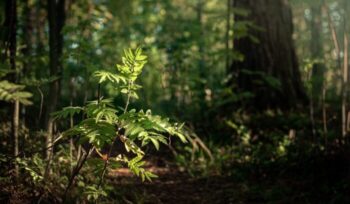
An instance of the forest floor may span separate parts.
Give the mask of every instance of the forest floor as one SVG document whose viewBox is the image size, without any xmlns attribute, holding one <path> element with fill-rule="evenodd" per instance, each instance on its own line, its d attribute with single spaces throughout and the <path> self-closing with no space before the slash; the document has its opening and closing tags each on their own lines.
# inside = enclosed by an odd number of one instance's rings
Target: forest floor
<svg viewBox="0 0 350 204">
<path fill-rule="evenodd" d="M 242 203 L 246 204 L 274 203 L 278 204 L 311 203 L 323 204 L 324 203 L 350 203 L 350 161 L 347 154 L 337 154 L 323 157 L 319 156 L 299 159 L 293 160 L 289 160 L 283 163 L 272 163 L 265 167 L 260 165 L 256 165 L 240 166 L 236 164 L 229 168 L 222 171 L 223 173 L 232 172 L 225 176 L 211 173 L 205 176 L 198 174 L 191 176 L 186 170 L 186 168 L 175 165 L 173 160 L 166 159 L 156 156 L 152 156 L 145 165 L 145 169 L 159 176 L 151 181 L 142 182 L 140 178 L 132 174 L 128 168 L 120 168 L 110 171 L 108 175 L 108 200 L 113 203 L 140 204 L 146 203 L 157 204 L 219 204 Z M 34 203 L 36 198 L 26 196 L 20 189 L 26 189 L 14 185 L 5 192 L 9 199 L 16 202 L 2 202 L 1 197 L 1 190 L 5 190 L 6 186 L 2 186 L 0 181 L 0 203 Z M 45 203 L 55 203 L 53 202 L 42 202 Z"/>
<path fill-rule="evenodd" d="M 126 203 L 155 203 L 159 204 L 164 203 L 172 203 L 176 204 L 189 203 L 240 203 L 236 200 L 234 200 L 234 191 L 239 188 L 228 177 L 216 176 L 212 176 L 204 178 L 195 178 L 186 173 L 174 168 L 151 166 L 147 169 L 159 176 L 151 182 L 143 182 L 138 178 L 136 178 L 127 168 L 122 168 L 112 172 L 110 175 L 110 179 L 112 179 L 116 190 L 123 193 L 123 201 Z"/>
<path fill-rule="evenodd" d="M 112 181 L 114 192 L 119 192 L 118 199 L 122 198 L 122 203 L 149 203 L 160 204 L 164 203 L 185 204 L 190 203 L 213 204 L 246 203 L 250 204 L 265 203 L 350 203 L 349 192 L 349 181 L 347 164 L 339 155 L 326 158 L 317 157 L 316 160 L 308 160 L 292 165 L 281 165 L 271 166 L 266 170 L 262 170 L 261 168 L 251 167 L 247 170 L 241 169 L 240 172 L 245 174 L 237 173 L 233 176 L 209 175 L 205 177 L 194 177 L 190 175 L 183 169 L 179 168 L 174 165 L 158 165 L 157 162 L 149 162 L 146 169 L 160 176 L 151 182 L 142 182 L 140 178 L 135 177 L 127 168 L 121 168 L 111 172 L 108 178 Z"/>
</svg>

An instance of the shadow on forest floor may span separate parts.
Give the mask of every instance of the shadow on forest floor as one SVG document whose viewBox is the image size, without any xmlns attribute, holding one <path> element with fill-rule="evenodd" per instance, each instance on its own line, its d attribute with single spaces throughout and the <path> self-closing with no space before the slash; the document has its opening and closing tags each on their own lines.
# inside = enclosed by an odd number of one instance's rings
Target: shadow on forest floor
<svg viewBox="0 0 350 204">
<path fill-rule="evenodd" d="M 126 168 L 119 169 L 115 171 L 110 175 L 110 179 L 112 179 L 116 190 L 124 194 L 123 199 L 125 203 L 202 203 L 237 203 L 234 199 L 235 190 L 239 189 L 237 185 L 235 185 L 231 178 L 219 176 L 215 176 L 204 178 L 194 178 L 187 174 L 174 169 L 154 167 L 150 167 L 150 171 L 157 174 L 160 178 L 155 179 L 151 182 L 141 182 L 138 178 L 134 178 L 132 174 Z"/>
<path fill-rule="evenodd" d="M 308 203 L 350 203 L 350 162 L 348 151 L 342 153 L 325 155 L 317 154 L 310 154 L 292 159 L 288 159 L 265 164 L 234 164 L 224 171 L 228 175 L 210 175 L 203 177 L 194 177 L 188 174 L 183 167 L 177 167 L 176 165 L 161 158 L 154 157 L 146 163 L 145 169 L 154 173 L 159 176 L 151 182 L 142 182 L 141 179 L 132 174 L 128 168 L 120 168 L 110 171 L 107 178 L 111 189 L 108 189 L 108 203 L 113 203 L 140 204 L 144 203 L 159 204 L 185 204 L 189 203 L 194 204 L 231 204 L 242 203 L 246 204 L 271 203 L 281 204 Z M 8 189 L 5 197 L 0 197 L 0 203 L 36 203 L 38 197 L 31 197 L 28 193 L 29 189 L 22 185 L 21 189 L 15 185 L 5 186 L 0 184 L 0 191 Z M 46 201 L 41 203 L 60 203 L 56 197 L 56 194 L 50 194 Z"/>
<path fill-rule="evenodd" d="M 314 161 L 303 160 L 292 165 L 284 164 L 278 164 L 274 166 L 270 166 L 266 169 L 251 166 L 246 169 L 242 168 L 239 171 L 245 175 L 223 176 L 211 176 L 199 178 L 193 177 L 184 172 L 179 171 L 177 167 L 158 167 L 150 163 L 148 169 L 160 177 L 150 182 L 142 182 L 131 174 L 128 169 L 123 168 L 113 171 L 109 176 L 114 189 L 119 198 L 122 198 L 122 203 L 197 203 L 206 203 L 210 204 L 223 203 L 302 203 L 349 203 L 349 179 L 343 175 L 348 175 L 347 163 L 343 159 L 327 158 L 319 158 Z"/>
</svg>

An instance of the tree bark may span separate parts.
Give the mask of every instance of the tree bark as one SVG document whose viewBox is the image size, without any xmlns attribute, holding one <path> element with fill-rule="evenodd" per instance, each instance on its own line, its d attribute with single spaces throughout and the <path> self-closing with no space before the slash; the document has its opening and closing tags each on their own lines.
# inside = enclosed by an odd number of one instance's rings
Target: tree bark
<svg viewBox="0 0 350 204">
<path fill-rule="evenodd" d="M 344 45 L 343 70 L 342 91 L 342 130 L 343 142 L 345 142 L 345 138 L 347 134 L 348 130 L 347 125 L 347 114 L 348 86 L 348 73 L 349 75 L 348 66 L 348 37 L 346 32 L 344 32 Z"/>
<path fill-rule="evenodd" d="M 35 38 L 36 42 L 36 55 L 42 56 L 45 52 L 45 44 L 47 40 L 46 36 L 45 35 L 45 25 L 44 27 L 47 16 L 47 2 L 43 1 L 39 1 L 36 5 L 35 11 L 35 24 L 36 34 Z"/>
<path fill-rule="evenodd" d="M 25 59 L 23 63 L 23 74 L 24 76 L 30 72 L 31 68 L 32 60 L 31 62 L 32 54 L 32 49 L 35 42 L 34 41 L 34 25 L 33 27 L 34 21 L 34 15 L 33 4 L 32 6 L 29 0 L 25 0 L 24 2 L 24 6 L 23 13 L 24 18 L 23 35 L 22 33 L 24 44 L 25 44 L 25 48 L 23 48 L 22 52 L 25 57 Z"/>
<path fill-rule="evenodd" d="M 18 75 L 16 69 L 16 60 L 17 42 L 16 38 L 17 34 L 17 4 L 16 0 L 7 0 L 5 3 L 5 18 L 4 27 L 6 30 L 4 38 L 4 50 L 3 55 L 4 59 L 9 59 L 10 68 L 15 72 L 10 76 L 10 80 L 17 84 L 18 80 Z M 12 114 L 12 136 L 11 140 L 12 152 L 14 156 L 17 156 L 19 152 L 19 114 L 20 106 L 19 101 L 16 100 L 13 105 Z M 15 176 L 17 177 L 19 173 L 18 165 L 15 164 Z"/>
<path fill-rule="evenodd" d="M 320 59 L 323 59 L 323 54 L 322 31 L 322 8 L 323 4 L 320 0 L 320 2 L 311 4 L 311 14 L 312 16 L 310 24 L 311 30 L 311 37 L 310 46 L 311 58 L 314 60 L 318 60 L 313 64 L 312 71 L 312 96 L 313 100 L 316 104 L 319 100 L 322 94 L 322 90 L 324 77 L 325 68 L 322 62 L 319 62 Z"/>
<path fill-rule="evenodd" d="M 203 14 L 205 3 L 205 1 L 201 0 L 197 0 L 197 13 L 198 33 L 198 42 L 197 40 L 199 51 L 199 57 L 198 61 L 199 75 L 200 80 L 201 78 L 200 86 L 200 90 L 199 97 L 202 101 L 206 101 L 205 95 L 206 95 L 205 91 L 208 81 L 208 77 L 206 71 L 205 56 L 205 52 L 204 48 L 205 44 L 204 35 Z"/>
<path fill-rule="evenodd" d="M 63 40 L 62 29 L 64 24 L 65 18 L 65 13 L 64 9 L 65 1 L 61 0 L 56 1 L 48 0 L 47 3 L 48 8 L 49 28 L 49 45 L 50 49 L 49 53 L 50 61 L 49 65 L 50 67 L 50 76 L 58 78 L 50 83 L 49 94 L 46 111 L 46 116 L 45 116 L 47 135 L 46 142 L 47 150 L 46 155 L 47 159 L 50 159 L 52 152 L 53 130 L 53 119 L 49 116 L 52 112 L 56 111 L 58 100 L 60 93 L 60 81 L 62 74 L 62 61 L 61 61 L 63 46 Z"/>
<path fill-rule="evenodd" d="M 23 68 L 21 71 L 21 77 L 23 76 L 27 76 L 30 72 L 32 67 L 33 45 L 35 44 L 34 37 L 34 29 L 33 25 L 34 19 L 34 12 L 32 3 L 28 0 L 25 0 L 24 2 L 23 15 L 22 13 L 23 17 L 24 24 L 22 27 L 22 39 L 25 46 L 22 50 L 22 53 L 24 57 L 23 62 Z M 27 108 L 26 110 L 26 106 L 21 106 L 21 125 L 22 129 L 25 129 L 28 114 L 26 114 Z M 24 146 L 25 148 L 25 143 L 28 136 L 27 132 L 26 134 L 22 136 L 20 143 L 20 147 L 22 150 Z"/>
<path fill-rule="evenodd" d="M 254 100 L 249 104 L 259 109 L 272 108 L 290 109 L 299 105 L 306 105 L 308 101 L 305 91 L 302 84 L 299 68 L 292 37 L 293 29 L 291 10 L 287 0 L 236 0 L 235 5 L 240 8 L 244 8 L 252 12 L 247 16 L 236 16 L 236 20 L 245 20 L 253 22 L 255 26 L 250 26 L 249 34 L 253 35 L 259 42 L 253 42 L 251 37 L 247 37 L 235 40 L 235 50 L 241 52 L 245 57 L 244 61 L 240 62 L 235 62 L 231 67 L 231 71 L 234 75 L 237 74 L 238 85 L 238 89 L 242 91 L 248 91 L 254 94 Z M 266 76 L 271 76 L 280 81 L 280 87 L 271 87 Z"/>
<path fill-rule="evenodd" d="M 226 63 L 225 65 L 226 67 L 225 71 L 228 71 L 231 65 L 230 50 L 230 39 L 231 21 L 231 16 L 233 4 L 232 5 L 232 0 L 227 0 L 226 23 L 226 30 L 225 37 L 226 43 L 225 41 L 226 55 L 225 57 Z"/>
<path fill-rule="evenodd" d="M 313 62 L 311 73 L 311 81 L 310 104 L 310 117 L 312 128 L 312 133 L 315 140 L 316 134 L 316 129 L 315 118 L 317 114 L 315 114 L 315 109 L 316 111 L 320 104 L 324 110 L 325 106 L 325 102 L 323 96 L 324 96 L 323 92 L 325 92 L 324 87 L 324 80 L 325 68 L 324 63 L 320 61 L 323 57 L 322 29 L 322 13 L 323 1 L 315 2 L 310 4 L 311 8 L 311 15 L 310 28 L 311 32 L 310 47 L 311 59 Z M 325 113 L 323 109 L 323 114 Z"/>
</svg>

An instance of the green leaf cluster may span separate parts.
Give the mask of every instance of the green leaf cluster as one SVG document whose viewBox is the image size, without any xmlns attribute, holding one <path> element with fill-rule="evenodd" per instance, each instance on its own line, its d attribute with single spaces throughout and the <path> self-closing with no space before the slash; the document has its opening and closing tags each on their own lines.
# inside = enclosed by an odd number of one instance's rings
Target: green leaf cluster
<svg viewBox="0 0 350 204">
<path fill-rule="evenodd" d="M 151 181 L 152 178 L 157 178 L 157 175 L 156 175 L 149 171 L 147 171 L 143 168 L 142 168 L 145 163 L 146 162 L 142 161 L 142 157 L 140 156 L 136 156 L 136 157 L 129 161 L 127 161 L 128 165 L 128 166 L 132 172 L 136 175 L 141 177 L 142 181 L 149 180 L 147 181 Z"/>
<path fill-rule="evenodd" d="M 183 124 L 179 125 L 170 123 L 169 119 L 163 118 L 157 115 L 152 115 L 151 110 L 145 111 L 128 110 L 128 106 L 131 97 L 137 98 L 136 90 L 142 87 L 134 83 L 143 70 L 147 57 L 142 54 L 141 47 L 134 51 L 130 49 L 126 50 L 122 59 L 122 63 L 116 66 L 117 69 L 115 73 L 104 71 L 98 71 L 93 74 L 98 78 L 99 83 L 108 82 L 112 84 L 123 93 L 127 95 L 127 100 L 123 112 L 118 111 L 113 105 L 111 99 L 99 99 L 88 103 L 83 107 L 66 107 L 59 111 L 52 114 L 55 119 L 67 119 L 82 114 L 85 119 L 63 133 L 64 136 L 79 136 L 79 143 L 88 143 L 93 146 L 102 158 L 103 156 L 100 152 L 106 145 L 113 146 L 114 142 L 118 141 L 122 143 L 126 151 L 135 155 L 134 159 L 129 159 L 125 154 L 119 154 L 114 158 L 110 159 L 119 163 L 124 163 L 135 175 L 140 176 L 143 180 L 150 180 L 156 176 L 143 168 L 144 163 L 143 158 L 145 154 L 141 148 L 152 143 L 158 151 L 161 143 L 168 144 L 168 136 L 174 136 L 179 138 L 182 142 L 186 142 L 186 138 L 181 131 Z M 108 160 L 110 155 L 106 155 Z"/>
<path fill-rule="evenodd" d="M 0 81 L 0 100 L 6 101 L 7 102 L 11 102 L 18 101 L 24 105 L 30 105 L 33 103 L 28 99 L 33 96 L 32 95 L 32 94 L 26 91 L 24 91 L 25 86 L 9 82 L 10 81 L 4 80 L 2 81 Z"/>
<path fill-rule="evenodd" d="M 44 162 L 37 153 L 31 158 L 18 158 L 17 157 L 16 162 L 19 166 L 22 169 L 30 175 L 31 180 L 35 183 L 40 183 L 43 179 L 43 175 L 45 170 L 44 167 L 45 167 Z"/>
</svg>

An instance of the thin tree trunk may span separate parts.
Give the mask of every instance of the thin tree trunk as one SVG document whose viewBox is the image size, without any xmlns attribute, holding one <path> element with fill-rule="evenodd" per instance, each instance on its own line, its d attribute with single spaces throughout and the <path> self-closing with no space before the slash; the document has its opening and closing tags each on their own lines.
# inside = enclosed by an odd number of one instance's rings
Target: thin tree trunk
<svg viewBox="0 0 350 204">
<path fill-rule="evenodd" d="M 348 111 L 347 105 L 348 101 L 348 88 L 349 84 L 348 83 L 349 73 L 348 68 L 349 70 L 348 55 L 348 39 L 347 30 L 348 32 L 347 25 L 347 14 L 346 12 L 348 0 L 344 0 L 344 7 L 345 11 L 344 18 L 344 29 L 343 44 L 344 42 L 343 49 L 343 54 L 344 52 L 343 61 L 343 71 L 342 92 L 342 138 L 344 144 L 346 142 L 346 138 L 348 131 L 347 117 Z"/>
<path fill-rule="evenodd" d="M 25 3 L 23 11 L 24 21 L 25 23 L 23 27 L 23 32 L 22 36 L 25 47 L 22 51 L 23 55 L 25 58 L 23 61 L 23 65 L 22 76 L 24 76 L 28 75 L 31 70 L 32 60 L 32 48 L 35 42 L 34 43 L 33 27 L 34 15 L 34 11 L 31 4 L 30 6 L 30 0 L 25 0 Z M 21 125 L 22 129 L 25 129 L 26 125 L 26 107 L 22 105 L 21 110 Z M 28 136 L 27 132 L 21 139 L 21 149 L 25 147 L 25 142 Z"/>
<path fill-rule="evenodd" d="M 12 123 L 13 139 L 12 137 L 13 143 L 13 155 L 16 156 L 19 154 L 19 115 L 20 105 L 18 100 L 16 100 L 14 104 L 13 119 Z M 19 173 L 19 168 L 17 164 L 15 164 L 15 176 L 18 177 Z"/>
<path fill-rule="evenodd" d="M 326 102 L 327 86 L 326 82 L 325 80 L 323 84 L 322 97 L 322 111 L 323 125 L 323 129 L 324 139 L 326 151 L 327 151 L 328 143 L 328 134 L 327 121 L 327 117 Z"/>
<path fill-rule="evenodd" d="M 206 75 L 205 66 L 205 57 L 204 48 L 205 44 L 204 39 L 204 35 L 203 16 L 203 12 L 204 2 L 206 1 L 201 0 L 197 0 L 197 20 L 199 28 L 198 42 L 199 52 L 199 59 L 198 64 L 199 72 L 199 76 L 201 80 L 200 87 L 200 96 L 199 96 L 202 101 L 205 101 L 205 91 L 207 80 L 205 80 L 208 76 Z"/>
<path fill-rule="evenodd" d="M 313 91 L 311 91 L 310 96 L 310 101 L 309 105 L 310 111 L 310 118 L 312 133 L 312 139 L 315 140 L 316 134 L 315 120 L 314 101 L 314 95 Z M 309 80 L 312 80 L 313 76 L 313 72 L 311 71 L 310 77 Z"/>
<path fill-rule="evenodd" d="M 9 31 L 7 40 L 4 42 L 7 42 L 7 46 L 9 51 L 9 56 L 10 66 L 13 71 L 14 69 L 14 74 L 12 79 L 16 84 L 18 81 L 18 76 L 16 68 L 16 60 L 17 42 L 16 38 L 17 34 L 17 4 L 16 0 L 12 0 L 11 2 L 10 0 L 6 2 L 6 21 Z M 14 156 L 17 156 L 19 152 L 19 116 L 20 105 L 18 100 L 17 99 L 14 103 L 13 107 L 12 124 L 12 151 Z M 18 166 L 19 165 L 15 164 L 15 176 L 18 177 L 19 171 Z M 6 54 L 6 49 L 5 51 L 5 56 Z"/>
<path fill-rule="evenodd" d="M 322 32 L 322 7 L 323 3 L 321 2 L 316 2 L 311 4 L 311 19 L 310 26 L 311 30 L 310 51 L 312 60 L 316 60 L 313 64 L 311 72 L 312 72 L 310 80 L 311 80 L 310 107 L 310 116 L 312 127 L 312 131 L 313 139 L 316 140 L 316 130 L 315 117 L 317 117 L 315 114 L 315 109 L 318 110 L 319 105 L 322 104 L 322 97 L 324 78 L 325 68 L 323 64 L 320 60 L 323 59 L 323 55 Z"/>
<path fill-rule="evenodd" d="M 232 0 L 227 0 L 227 6 L 226 23 L 226 34 L 225 38 L 226 56 L 226 72 L 228 72 L 231 65 L 231 61 L 230 56 L 231 56 L 230 51 L 230 39 L 231 21 L 232 6 Z"/>
<path fill-rule="evenodd" d="M 343 143 L 345 140 L 345 138 L 347 134 L 347 96 L 348 88 L 347 90 L 348 82 L 348 38 L 346 33 L 344 33 L 344 53 L 343 72 L 342 91 L 342 129 Z"/>
<path fill-rule="evenodd" d="M 331 35 L 333 43 L 336 53 L 337 62 L 337 66 L 344 71 L 344 67 L 341 66 L 340 47 L 339 42 L 334 24 L 331 18 L 328 6 L 325 4 L 323 4 L 323 7 L 326 12 L 327 15 L 328 25 L 331 32 Z M 344 77 L 343 75 L 342 84 L 342 122 L 341 127 L 342 125 L 341 133 L 342 131 L 342 136 L 343 138 L 345 133 L 346 135 L 346 117 L 344 113 L 345 107 L 343 107 L 343 91 L 344 81 Z M 345 39 L 345 36 L 344 37 Z"/>
<path fill-rule="evenodd" d="M 336 52 L 337 58 L 337 63 L 339 68 L 341 68 L 340 52 L 340 48 L 339 41 L 338 39 L 336 30 L 333 22 L 331 18 L 329 10 L 327 5 L 324 4 L 323 7 L 325 10 L 327 15 L 328 25 L 330 29 L 331 33 L 331 35 L 334 47 Z"/>
<path fill-rule="evenodd" d="M 61 59 L 63 46 L 63 39 L 62 30 L 65 18 L 64 9 L 65 1 L 63 0 L 56 1 L 48 0 L 47 2 L 48 6 L 49 28 L 49 36 L 50 58 L 50 76 L 58 78 L 52 82 L 51 81 L 49 95 L 46 112 L 46 118 L 45 116 L 47 135 L 46 142 L 46 146 L 49 147 L 46 152 L 46 158 L 49 159 L 51 158 L 53 135 L 53 119 L 49 116 L 52 112 L 56 111 L 58 100 L 60 93 L 60 82 L 62 74 L 62 63 Z"/>
<path fill-rule="evenodd" d="M 72 106 L 74 105 L 74 101 L 76 97 L 75 87 L 74 83 L 74 79 L 75 78 L 71 77 L 70 82 L 70 87 L 71 93 L 70 98 L 70 106 Z M 70 157 L 71 169 L 71 173 L 72 173 L 74 168 L 73 164 L 74 156 L 74 150 L 75 148 L 73 138 L 70 138 Z M 74 124 L 74 120 L 73 116 L 70 116 L 70 128 L 73 128 Z"/>
<path fill-rule="evenodd" d="M 29 0 L 25 0 L 25 3 L 23 11 L 24 21 L 25 23 L 23 27 L 23 38 L 25 46 L 22 51 L 23 55 L 26 57 L 23 63 L 23 71 L 22 71 L 24 76 L 28 74 L 31 70 L 32 62 L 32 49 L 35 42 L 34 41 L 34 25 L 33 27 L 34 21 L 34 14 L 33 5 L 31 5 Z"/>
<path fill-rule="evenodd" d="M 312 77 L 312 89 L 314 101 L 316 104 L 320 104 L 319 101 L 322 95 L 322 90 L 323 80 L 325 69 L 324 64 L 318 60 L 323 59 L 323 55 L 322 32 L 322 2 L 318 2 L 320 3 L 312 3 L 311 10 L 311 16 L 312 16 L 310 25 L 311 29 L 311 37 L 310 46 L 311 58 L 317 61 L 313 63 L 312 72 L 313 72 Z"/>
<path fill-rule="evenodd" d="M 45 1 L 39 1 L 36 6 L 35 12 L 35 16 L 36 20 L 35 19 L 36 37 L 36 43 L 37 45 L 36 52 L 39 56 L 43 54 L 45 49 L 45 41 L 46 43 L 45 30 L 45 23 L 47 16 L 47 9 L 45 9 L 47 6 Z"/>
</svg>

